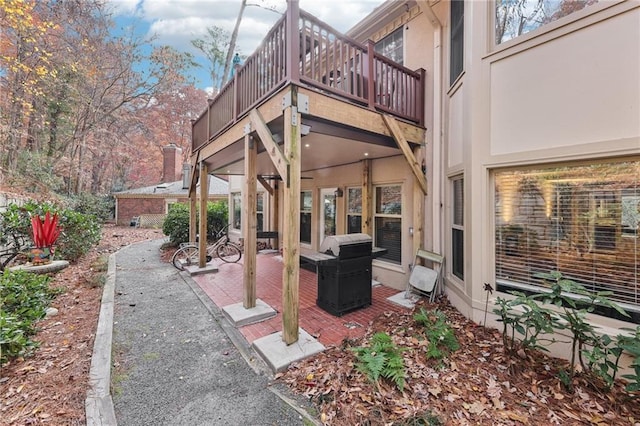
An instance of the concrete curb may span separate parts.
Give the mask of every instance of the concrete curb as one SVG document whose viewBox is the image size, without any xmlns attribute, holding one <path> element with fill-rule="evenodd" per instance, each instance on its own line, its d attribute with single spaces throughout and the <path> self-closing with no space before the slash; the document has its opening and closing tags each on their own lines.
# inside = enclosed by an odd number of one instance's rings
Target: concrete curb
<svg viewBox="0 0 640 426">
<path fill-rule="evenodd" d="M 116 254 L 114 253 L 109 256 L 107 276 L 102 296 L 101 306 L 94 345 L 89 376 L 89 388 L 85 402 L 86 426 L 117 426 L 113 402 L 110 391 L 111 354 L 113 331 L 114 303 L 114 297 L 116 277 Z"/>
</svg>

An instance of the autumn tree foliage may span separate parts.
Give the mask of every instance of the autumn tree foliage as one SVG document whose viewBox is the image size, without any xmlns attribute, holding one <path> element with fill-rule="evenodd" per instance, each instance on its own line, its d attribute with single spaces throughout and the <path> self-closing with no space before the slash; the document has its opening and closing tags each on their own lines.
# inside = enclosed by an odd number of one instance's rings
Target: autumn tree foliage
<svg viewBox="0 0 640 426">
<path fill-rule="evenodd" d="M 188 156 L 191 120 L 206 107 L 206 94 L 192 87 L 185 74 L 193 64 L 191 56 L 165 46 L 152 48 L 151 40 L 140 37 L 125 29 L 119 37 L 113 37 L 114 22 L 104 2 L 99 0 L 72 0 L 50 1 L 24 0 L 0 0 L 0 169 L 16 183 L 71 194 L 90 192 L 97 194 L 159 182 L 162 167 L 160 147 L 175 142 Z"/>
</svg>

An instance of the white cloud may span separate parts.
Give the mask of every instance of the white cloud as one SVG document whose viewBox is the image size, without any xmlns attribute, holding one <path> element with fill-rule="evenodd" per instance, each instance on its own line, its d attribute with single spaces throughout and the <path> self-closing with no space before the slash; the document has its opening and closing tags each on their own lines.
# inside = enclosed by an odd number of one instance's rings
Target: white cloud
<svg viewBox="0 0 640 426">
<path fill-rule="evenodd" d="M 202 54 L 192 47 L 191 40 L 204 36 L 207 27 L 217 26 L 231 32 L 235 24 L 241 3 L 240 0 L 107 0 L 114 10 L 114 14 L 126 17 L 135 17 L 149 26 L 149 35 L 155 35 L 155 44 L 172 46 L 178 50 L 189 52 L 197 56 Z M 245 9 L 237 40 L 237 50 L 244 55 L 250 55 L 256 49 L 267 33 L 286 10 L 286 0 L 248 0 L 248 5 Z M 300 8 L 310 13 L 339 31 L 346 32 L 385 1 L 383 0 L 300 0 Z"/>
<path fill-rule="evenodd" d="M 110 0 L 108 3 L 111 7 L 116 15 L 136 15 L 138 7 L 142 0 Z"/>
</svg>

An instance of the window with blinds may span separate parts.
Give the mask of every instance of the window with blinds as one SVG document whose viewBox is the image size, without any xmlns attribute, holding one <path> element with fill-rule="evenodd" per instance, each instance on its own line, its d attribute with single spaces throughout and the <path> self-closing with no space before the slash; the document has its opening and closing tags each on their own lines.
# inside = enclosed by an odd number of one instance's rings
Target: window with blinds
<svg viewBox="0 0 640 426">
<path fill-rule="evenodd" d="M 375 225 L 374 246 L 387 249 L 387 253 L 378 258 L 396 264 L 401 264 L 402 258 L 402 189 L 401 185 L 389 185 L 387 186 L 378 186 L 374 188 L 374 201 L 375 207 L 373 220 Z"/>
<path fill-rule="evenodd" d="M 464 181 L 462 177 L 457 177 L 452 180 L 452 227 L 451 242 L 452 252 L 451 256 L 452 260 L 452 274 L 462 280 L 464 279 Z"/>
<path fill-rule="evenodd" d="M 311 244 L 311 229 L 312 207 L 312 191 L 302 191 L 300 198 L 300 242 Z"/>
<path fill-rule="evenodd" d="M 239 192 L 235 192 L 231 194 L 232 209 L 232 228 L 239 230 L 243 229 L 242 228 L 242 194 Z M 264 216 L 263 201 L 263 194 L 258 192 L 257 197 L 257 231 L 263 231 L 263 220 Z"/>
<path fill-rule="evenodd" d="M 612 291 L 611 299 L 619 303 L 633 315 L 636 322 L 640 319 L 640 274 L 638 265 L 640 258 L 638 227 L 640 222 L 640 160 L 635 160 L 524 170 L 499 171 L 495 173 L 495 234 L 496 282 L 502 290 L 515 289 L 534 290 L 545 285 L 536 275 L 541 272 L 557 271 L 592 291 Z"/>
<path fill-rule="evenodd" d="M 347 233 L 358 233 L 362 232 L 362 188 L 347 188 Z"/>
</svg>

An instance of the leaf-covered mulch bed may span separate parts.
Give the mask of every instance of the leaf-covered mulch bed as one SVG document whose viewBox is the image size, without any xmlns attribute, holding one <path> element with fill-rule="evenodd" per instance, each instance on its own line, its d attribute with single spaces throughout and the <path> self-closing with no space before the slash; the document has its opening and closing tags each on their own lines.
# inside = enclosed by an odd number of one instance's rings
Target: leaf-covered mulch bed
<svg viewBox="0 0 640 426">
<path fill-rule="evenodd" d="M 108 255 L 131 243 L 145 240 L 163 238 L 162 231 L 156 230 L 107 225 L 103 228 L 101 242 L 79 261 L 52 276 L 51 286 L 63 288 L 63 292 L 53 301 L 52 306 L 58 309 L 58 314 L 38 322 L 39 331 L 33 339 L 41 344 L 32 356 L 16 359 L 2 367 L 0 377 L 0 425 L 85 425 L 85 400 L 88 387 L 89 371 L 102 293 L 101 281 L 97 278 L 104 273 L 105 261 Z"/>
<path fill-rule="evenodd" d="M 342 347 L 333 347 L 316 356 L 293 365 L 285 372 L 277 376 L 277 380 L 286 384 L 294 392 L 310 399 L 316 406 L 323 423 L 329 425 L 542 425 L 640 425 L 640 398 L 626 393 L 619 382 L 612 390 L 606 391 L 583 374 L 576 376 L 573 382 L 573 392 L 568 391 L 558 378 L 558 370 L 568 367 L 566 362 L 540 353 L 525 357 L 508 358 L 503 351 L 502 337 L 497 330 L 484 328 L 466 319 L 445 301 L 432 305 L 422 302 L 415 307 L 445 311 L 461 347 L 443 360 L 426 359 L 424 333 L 413 319 L 413 313 L 388 313 L 376 319 L 363 339 L 343 342 Z M 364 345 L 375 332 L 387 332 L 397 346 L 407 348 L 403 353 L 406 370 L 406 383 L 402 392 L 390 383 L 382 380 L 375 386 L 356 367 L 357 360 L 351 348 Z"/>
</svg>

